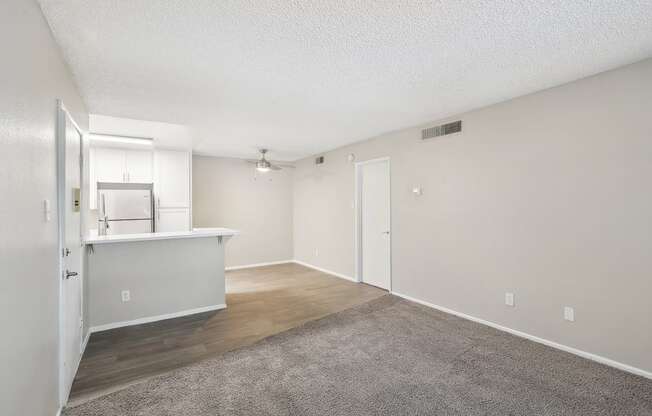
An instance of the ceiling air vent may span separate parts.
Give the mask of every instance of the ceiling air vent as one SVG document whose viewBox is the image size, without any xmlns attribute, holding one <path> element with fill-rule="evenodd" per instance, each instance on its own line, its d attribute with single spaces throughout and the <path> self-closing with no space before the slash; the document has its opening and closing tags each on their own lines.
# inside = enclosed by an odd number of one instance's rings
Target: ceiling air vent
<svg viewBox="0 0 652 416">
<path fill-rule="evenodd" d="M 459 120 L 454 122 L 448 123 L 441 125 L 428 128 L 422 130 L 422 140 L 423 140 L 455 133 L 461 132 L 462 128 L 462 122 L 463 121 Z"/>
</svg>

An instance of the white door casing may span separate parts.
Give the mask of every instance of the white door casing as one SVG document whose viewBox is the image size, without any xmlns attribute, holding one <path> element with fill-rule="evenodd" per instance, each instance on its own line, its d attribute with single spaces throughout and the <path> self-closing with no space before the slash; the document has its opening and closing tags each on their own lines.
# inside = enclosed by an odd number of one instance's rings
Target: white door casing
<svg viewBox="0 0 652 416">
<path fill-rule="evenodd" d="M 82 133 L 63 106 L 59 102 L 57 126 L 58 194 L 58 206 L 60 261 L 59 273 L 60 285 L 59 301 L 60 305 L 60 399 L 62 406 L 66 403 L 70 390 L 82 353 L 82 307 L 83 297 L 82 276 L 82 200 L 81 196 L 82 172 Z"/>
<path fill-rule="evenodd" d="M 356 166 L 357 238 L 358 280 L 391 291 L 391 215 L 390 174 L 390 161 L 386 158 L 357 163 Z"/>
</svg>

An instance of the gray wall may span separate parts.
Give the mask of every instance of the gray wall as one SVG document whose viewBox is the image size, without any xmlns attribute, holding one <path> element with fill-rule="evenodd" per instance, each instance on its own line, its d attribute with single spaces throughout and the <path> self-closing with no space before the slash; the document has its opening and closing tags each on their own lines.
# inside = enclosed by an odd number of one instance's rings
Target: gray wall
<svg viewBox="0 0 652 416">
<path fill-rule="evenodd" d="M 241 234 L 232 239 L 226 247 L 226 267 L 289 260 L 293 258 L 292 225 L 293 212 L 292 195 L 292 169 L 285 169 L 262 174 L 255 171 L 254 166 L 239 159 L 193 156 L 193 227 L 225 227 L 239 230 Z"/>
<path fill-rule="evenodd" d="M 225 304 L 224 255 L 223 244 L 230 244 L 226 241 L 220 245 L 217 237 L 204 237 L 200 238 L 176 239 L 93 245 L 94 249 L 88 253 L 89 280 L 89 315 L 91 328 L 93 327 L 182 312 L 200 308 Z M 121 295 L 122 290 L 130 290 L 131 301 L 122 302 Z"/>
<path fill-rule="evenodd" d="M 36 2 L 21 0 L 3 0 L 0 4 L 0 50 L 4 51 L 0 71 L 0 220 L 0 262 L 2 269 L 0 280 L 0 325 L 3 331 L 0 346 L 0 415 L 37 415 L 54 416 L 58 408 L 58 284 L 55 127 L 56 99 L 61 98 L 83 128 L 87 127 L 87 112 Z M 44 222 L 43 199 L 50 199 L 52 208 L 52 221 Z"/>
<path fill-rule="evenodd" d="M 326 153 L 324 166 L 316 167 L 312 158 L 300 161 L 294 177 L 294 258 L 345 275 L 354 276 L 354 168 L 345 158 L 352 151 L 359 161 L 390 155 L 391 159 L 393 257 L 392 261 L 393 289 L 397 292 L 647 370 L 652 372 L 652 333 L 650 329 L 652 281 L 652 194 L 649 187 L 652 176 L 652 59 L 620 69 L 462 115 L 464 133 L 420 142 L 420 128 L 406 129 Z M 572 324 L 561 319 L 564 305 L 575 307 L 576 321 Z M 515 292 L 516 308 L 504 307 L 504 292 Z M 415 197 L 411 191 L 412 186 L 423 186 L 423 196 Z"/>
</svg>

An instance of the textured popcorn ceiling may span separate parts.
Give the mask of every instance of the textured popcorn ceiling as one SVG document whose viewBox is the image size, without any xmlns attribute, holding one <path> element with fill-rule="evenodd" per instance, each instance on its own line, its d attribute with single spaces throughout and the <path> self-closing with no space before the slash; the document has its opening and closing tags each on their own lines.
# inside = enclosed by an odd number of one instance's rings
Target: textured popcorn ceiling
<svg viewBox="0 0 652 416">
<path fill-rule="evenodd" d="M 652 0 L 583 1 L 579 0 L 512 1 L 417 1 L 327 0 L 321 1 L 251 0 L 40 0 L 41 5 L 92 113 L 190 125 L 196 151 L 230 156 L 255 156 L 257 146 L 270 147 L 274 159 L 292 160 L 386 132 L 441 118 L 570 81 L 652 56 Z"/>
</svg>

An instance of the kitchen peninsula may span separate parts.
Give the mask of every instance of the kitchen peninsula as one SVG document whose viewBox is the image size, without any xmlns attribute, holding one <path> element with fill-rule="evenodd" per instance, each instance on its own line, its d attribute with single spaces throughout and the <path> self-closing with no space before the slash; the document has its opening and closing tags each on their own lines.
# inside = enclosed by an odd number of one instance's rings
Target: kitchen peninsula
<svg viewBox="0 0 652 416">
<path fill-rule="evenodd" d="M 206 228 L 189 231 L 93 236 L 86 238 L 88 287 L 84 290 L 91 332 L 132 325 L 225 308 L 224 245 L 230 237 L 237 235 L 238 231 L 225 228 Z"/>
</svg>

